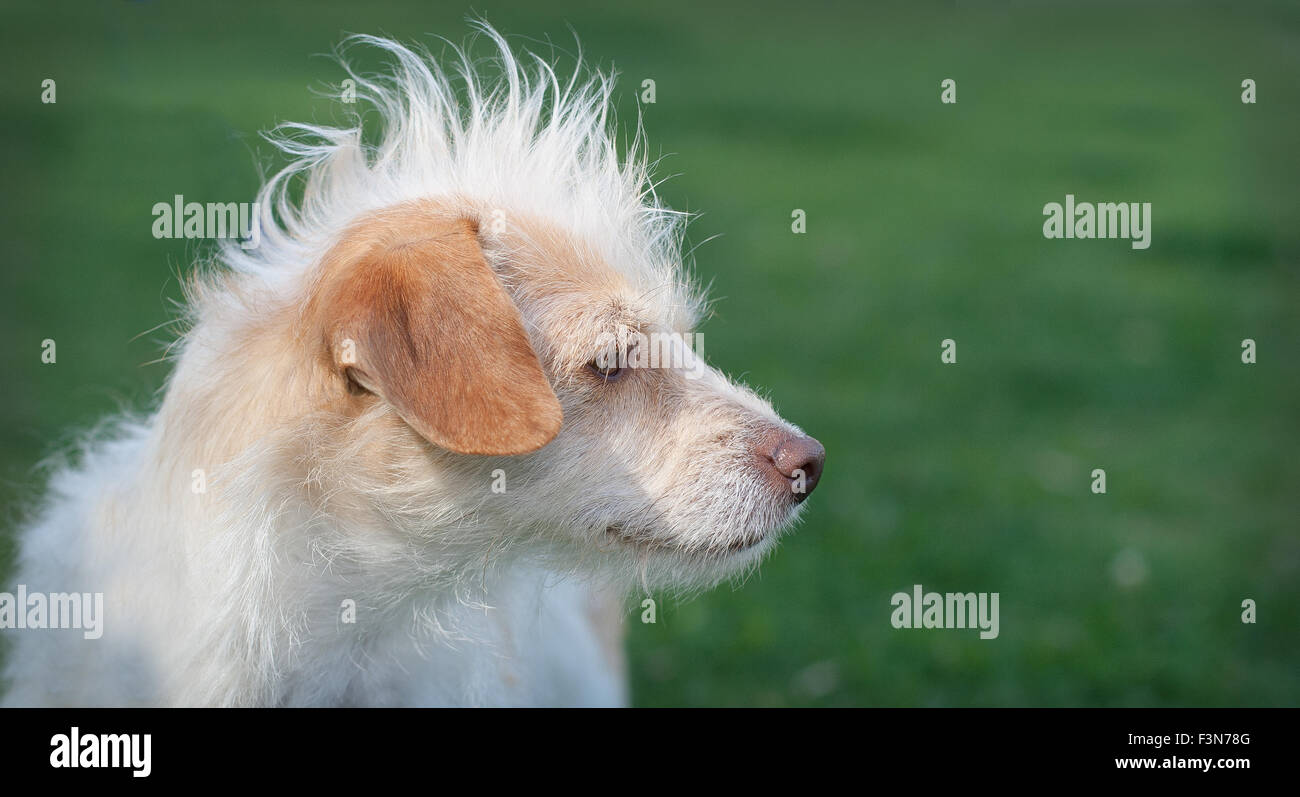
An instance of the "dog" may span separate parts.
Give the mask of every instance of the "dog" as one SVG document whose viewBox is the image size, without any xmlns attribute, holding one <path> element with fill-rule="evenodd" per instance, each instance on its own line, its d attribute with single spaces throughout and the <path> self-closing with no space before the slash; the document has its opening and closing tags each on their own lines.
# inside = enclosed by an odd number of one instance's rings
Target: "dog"
<svg viewBox="0 0 1300 797">
<path fill-rule="evenodd" d="M 104 597 L 101 638 L 73 629 L 8 631 L 7 704 L 95 706 L 619 706 L 629 701 L 622 647 L 624 600 L 639 591 L 695 592 L 751 572 L 795 521 L 823 470 L 825 450 L 753 392 L 705 364 L 689 339 L 705 306 L 682 260 L 683 215 L 664 207 L 654 191 L 640 122 L 628 152 L 619 156 L 610 111 L 615 76 L 581 66 L 563 82 L 543 58 L 517 55 L 499 33 L 483 24 L 495 58 L 479 62 L 451 44 L 448 70 L 429 51 L 370 36 L 350 36 L 339 59 L 383 132 L 368 140 L 358 114 L 353 127 L 288 124 L 269 135 L 292 160 L 257 193 L 258 246 L 223 241 L 213 264 L 186 283 L 186 324 L 161 401 L 150 415 L 118 419 L 54 472 L 41 507 L 21 531 L 16 583 L 28 591 L 72 589 Z M 378 48 L 390 61 L 391 73 L 365 77 L 347 65 L 351 47 Z"/>
</svg>

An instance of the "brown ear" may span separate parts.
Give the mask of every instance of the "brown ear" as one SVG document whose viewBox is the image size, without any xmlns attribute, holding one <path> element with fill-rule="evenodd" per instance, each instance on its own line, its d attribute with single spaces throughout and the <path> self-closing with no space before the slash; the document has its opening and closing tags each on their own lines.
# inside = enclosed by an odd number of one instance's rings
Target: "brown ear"
<svg viewBox="0 0 1300 797">
<path fill-rule="evenodd" d="M 530 344 L 517 309 L 482 255 L 475 223 L 426 205 L 409 205 L 377 214 L 353 226 L 326 258 L 319 310 L 325 317 L 324 331 L 333 363 L 361 386 L 387 401 L 404 421 L 432 444 L 461 454 L 508 455 L 530 452 L 544 446 L 560 431 L 562 410 Z"/>
</svg>

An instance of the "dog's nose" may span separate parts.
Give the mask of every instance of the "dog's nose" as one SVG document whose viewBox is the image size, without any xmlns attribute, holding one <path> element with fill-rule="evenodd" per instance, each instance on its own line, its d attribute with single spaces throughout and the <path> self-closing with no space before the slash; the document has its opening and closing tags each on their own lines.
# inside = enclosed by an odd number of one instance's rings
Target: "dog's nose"
<svg viewBox="0 0 1300 797">
<path fill-rule="evenodd" d="M 823 471 L 826 450 L 819 441 L 810 436 L 781 434 L 766 436 L 760 444 L 759 456 L 775 472 L 773 480 L 792 492 L 795 502 L 802 502 L 815 488 Z"/>
</svg>

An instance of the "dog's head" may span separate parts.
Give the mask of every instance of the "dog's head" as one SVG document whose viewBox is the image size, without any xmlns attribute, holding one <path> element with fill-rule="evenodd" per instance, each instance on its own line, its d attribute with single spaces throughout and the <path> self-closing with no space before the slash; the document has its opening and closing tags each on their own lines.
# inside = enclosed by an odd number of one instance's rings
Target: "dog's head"
<svg viewBox="0 0 1300 797">
<path fill-rule="evenodd" d="M 542 219 L 489 216 L 470 202 L 409 202 L 365 217 L 350 227 L 323 261 L 312 304 L 317 338 L 357 419 L 386 407 L 428 445 L 428 467 L 456 485 L 476 514 L 555 546 L 586 548 L 591 562 L 630 563 L 655 582 L 715 580 L 758 560 L 790 523 L 822 474 L 822 445 L 779 417 L 767 402 L 704 363 L 681 283 L 645 284 L 645 269 L 619 268 L 575 236 Z"/>
<path fill-rule="evenodd" d="M 526 73 L 499 35 L 484 29 L 499 49 L 500 76 L 478 77 L 481 62 L 461 56 L 460 90 L 430 57 L 385 40 L 360 37 L 397 58 L 391 79 L 350 75 L 386 125 L 378 147 L 363 147 L 361 129 L 305 128 L 318 143 L 293 138 L 284 146 L 299 159 L 262 189 L 262 244 L 255 250 L 228 247 L 226 260 L 234 269 L 275 284 L 306 285 L 287 301 L 308 311 L 294 323 L 323 374 L 318 405 L 343 418 L 355 461 L 347 480 L 368 485 L 376 511 L 411 528 L 436 527 L 444 545 L 451 529 L 508 531 L 490 540 L 493 552 L 523 546 L 641 577 L 647 584 L 709 584 L 756 563 L 791 522 L 822 474 L 823 446 L 777 415 L 766 401 L 704 364 L 694 327 L 699 303 L 682 274 L 679 215 L 658 205 L 639 136 L 621 158 L 607 122 L 613 82 L 602 75 L 563 86 L 540 60 L 537 72 Z M 282 261 L 303 263 L 303 282 L 281 280 Z M 294 175 L 306 176 L 306 190 L 296 207 L 286 187 Z"/>
</svg>

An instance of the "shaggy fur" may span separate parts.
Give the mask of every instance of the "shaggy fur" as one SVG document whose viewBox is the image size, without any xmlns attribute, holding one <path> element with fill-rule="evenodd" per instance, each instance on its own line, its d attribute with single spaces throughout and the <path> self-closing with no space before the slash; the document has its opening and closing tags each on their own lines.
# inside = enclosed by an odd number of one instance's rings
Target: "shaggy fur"
<svg viewBox="0 0 1300 797">
<path fill-rule="evenodd" d="M 621 160 L 608 117 L 612 79 L 598 74 L 562 82 L 539 57 L 519 62 L 500 35 L 484 27 L 499 56 L 491 66 L 457 52 L 451 76 L 428 55 L 382 39 L 355 36 L 350 44 L 381 48 L 393 59 L 390 77 L 354 75 L 359 101 L 382 119 L 382 140 L 367 145 L 361 129 L 289 125 L 276 140 L 294 161 L 259 191 L 261 242 L 256 249 L 222 248 L 221 269 L 191 284 L 187 332 L 160 407 L 149 417 L 121 422 L 53 476 L 43 511 L 22 533 L 18 582 L 33 590 L 105 593 L 104 638 L 86 641 L 79 631 L 10 631 L 9 704 L 138 705 L 473 705 L 620 704 L 627 700 L 620 649 L 621 600 L 634 589 L 696 590 L 749 571 L 771 548 L 800 508 L 760 443 L 802 436 L 756 395 L 708 367 L 696 379 L 678 369 L 627 369 L 614 380 L 591 369 L 601 335 L 616 329 L 675 336 L 691 330 L 702 305 L 681 270 L 681 215 L 660 206 L 650 183 L 640 134 Z M 304 190 L 296 203 L 288 187 L 299 179 Z"/>
</svg>

